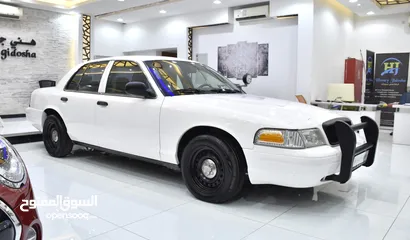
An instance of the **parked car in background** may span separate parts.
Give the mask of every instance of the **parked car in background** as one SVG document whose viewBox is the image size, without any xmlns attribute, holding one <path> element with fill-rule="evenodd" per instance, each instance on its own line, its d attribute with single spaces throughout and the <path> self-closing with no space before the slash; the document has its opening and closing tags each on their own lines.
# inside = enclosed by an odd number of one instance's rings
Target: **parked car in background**
<svg viewBox="0 0 410 240">
<path fill-rule="evenodd" d="M 345 183 L 350 179 L 352 172 L 361 166 L 370 167 L 373 163 L 378 137 L 378 125 L 371 119 L 363 116 L 361 124 L 353 125 L 350 120 L 326 110 L 304 104 L 246 94 L 242 89 L 208 66 L 192 61 L 162 57 L 125 56 L 97 60 L 82 64 L 73 69 L 54 87 L 35 90 L 32 94 L 30 106 L 27 110 L 27 117 L 37 129 L 43 131 L 44 144 L 49 154 L 56 157 L 63 157 L 71 153 L 73 143 L 138 159 L 155 162 L 181 170 L 185 183 L 193 195 L 202 200 L 217 203 L 231 200 L 239 195 L 247 179 L 253 184 L 270 184 L 301 188 L 317 186 L 330 181 Z M 366 143 L 359 141 L 356 134 L 361 129 L 365 131 Z M 243 78 L 249 83 L 249 74 Z"/>
<path fill-rule="evenodd" d="M 42 240 L 42 226 L 36 209 L 30 209 L 20 208 L 24 200 L 30 201 L 34 199 L 33 191 L 27 171 L 22 159 L 16 150 L 7 140 L 0 136 L 0 219 L 0 240 Z"/>
</svg>

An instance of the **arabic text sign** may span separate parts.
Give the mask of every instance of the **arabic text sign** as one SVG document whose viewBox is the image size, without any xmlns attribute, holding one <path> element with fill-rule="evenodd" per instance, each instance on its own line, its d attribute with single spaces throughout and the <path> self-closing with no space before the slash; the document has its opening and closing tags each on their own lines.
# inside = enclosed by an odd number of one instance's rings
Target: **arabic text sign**
<svg viewBox="0 0 410 240">
<path fill-rule="evenodd" d="M 92 195 L 91 199 L 81 200 L 75 199 L 71 199 L 68 197 L 63 197 L 62 195 L 58 195 L 57 194 L 56 199 L 30 200 L 22 200 L 23 204 L 19 206 L 22 212 L 28 212 L 30 208 L 31 209 L 35 209 L 40 206 L 47 207 L 56 207 L 56 210 L 66 212 L 70 210 L 75 210 L 79 208 L 77 207 L 93 207 L 97 206 L 98 200 L 97 196 Z"/>
<path fill-rule="evenodd" d="M 19 37 L 15 42 L 15 40 L 11 40 L 9 44 L 11 46 L 7 48 L 4 48 L 5 43 L 8 39 L 4 37 L 0 37 L 0 44 L 3 48 L 0 52 L 1 59 L 4 60 L 8 58 L 9 57 L 16 57 L 31 58 L 35 58 L 37 57 L 35 52 L 29 52 L 31 51 L 27 49 L 24 51 L 19 51 L 16 47 L 20 45 L 25 46 L 36 46 L 36 42 L 33 38 L 31 41 L 25 42 Z"/>
</svg>

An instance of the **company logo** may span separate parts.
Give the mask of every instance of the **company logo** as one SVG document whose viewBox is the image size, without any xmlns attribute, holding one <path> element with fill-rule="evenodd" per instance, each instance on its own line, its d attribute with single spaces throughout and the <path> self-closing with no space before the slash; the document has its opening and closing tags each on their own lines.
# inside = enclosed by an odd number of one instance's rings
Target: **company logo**
<svg viewBox="0 0 410 240">
<path fill-rule="evenodd" d="M 384 67 L 384 71 L 381 74 L 381 76 L 383 76 L 387 74 L 390 74 L 396 76 L 399 74 L 400 67 L 402 64 L 402 62 L 396 58 L 389 58 L 382 62 L 382 67 Z"/>
<path fill-rule="evenodd" d="M 20 206 L 20 210 L 23 212 L 27 212 L 31 209 L 37 209 L 37 207 L 44 207 L 45 210 L 48 207 L 53 207 L 56 209 L 52 212 L 47 212 L 46 217 L 53 220 L 58 219 L 83 219 L 88 220 L 96 217 L 86 212 L 78 211 L 76 210 L 80 207 L 84 208 L 87 207 L 97 207 L 97 196 L 93 195 L 90 199 L 84 199 L 80 200 L 76 199 L 71 199 L 68 197 L 64 197 L 61 195 L 57 195 L 55 199 L 22 200 L 23 203 Z"/>
</svg>

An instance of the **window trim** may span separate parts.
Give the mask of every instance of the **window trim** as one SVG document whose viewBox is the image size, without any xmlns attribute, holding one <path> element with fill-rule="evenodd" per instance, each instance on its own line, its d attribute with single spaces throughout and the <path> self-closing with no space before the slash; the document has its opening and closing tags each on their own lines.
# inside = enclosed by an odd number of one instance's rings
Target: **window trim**
<svg viewBox="0 0 410 240">
<path fill-rule="evenodd" d="M 100 93 L 99 89 L 100 91 L 101 84 L 102 84 L 104 80 L 104 76 L 109 66 L 111 61 L 97 61 L 95 62 L 89 62 L 85 63 L 78 68 L 75 72 L 70 78 L 67 82 L 63 90 L 66 92 L 86 93 L 89 94 L 98 94 Z M 87 66 L 87 67 L 82 76 L 81 75 L 80 84 L 81 82 L 85 72 L 89 69 L 89 65 L 93 64 L 104 63 L 102 62 L 107 62 L 107 66 L 105 67 L 104 72 L 101 77 L 101 78 L 97 92 L 84 91 L 78 90 L 71 90 L 67 89 L 68 86 L 71 82 L 77 73 L 85 66 Z"/>
</svg>

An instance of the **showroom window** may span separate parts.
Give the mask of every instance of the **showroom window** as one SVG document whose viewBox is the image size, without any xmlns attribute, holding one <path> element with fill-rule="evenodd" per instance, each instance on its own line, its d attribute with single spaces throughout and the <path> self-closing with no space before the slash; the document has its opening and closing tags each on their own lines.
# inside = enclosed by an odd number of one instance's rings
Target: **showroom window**
<svg viewBox="0 0 410 240">
<path fill-rule="evenodd" d="M 103 62 L 93 63 L 87 64 L 80 68 L 70 81 L 67 86 L 66 90 L 86 92 L 98 92 L 99 85 L 101 81 L 104 71 L 108 64 L 108 60 L 107 62 Z"/>
<path fill-rule="evenodd" d="M 130 61 L 115 61 L 110 73 L 107 81 L 106 92 L 110 94 L 117 94 L 124 95 L 126 94 L 125 89 L 126 84 L 130 82 L 140 82 L 145 83 L 149 88 L 149 84 L 147 78 L 137 63 Z"/>
</svg>

